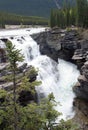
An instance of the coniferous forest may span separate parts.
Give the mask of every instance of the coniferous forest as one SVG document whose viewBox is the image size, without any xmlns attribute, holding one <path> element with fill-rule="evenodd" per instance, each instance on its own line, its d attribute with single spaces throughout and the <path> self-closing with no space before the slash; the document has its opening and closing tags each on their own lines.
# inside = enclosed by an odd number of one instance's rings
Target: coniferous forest
<svg viewBox="0 0 88 130">
<path fill-rule="evenodd" d="M 65 1 L 64 0 L 63 7 L 64 8 L 57 10 L 58 9 L 53 9 L 51 10 L 50 21 L 50 26 L 52 27 L 57 26 L 63 28 L 68 27 L 72 25 L 82 27 L 88 27 L 88 1 L 86 0 L 76 0 L 76 4 L 75 6 L 71 6 L 69 2 Z"/>
<path fill-rule="evenodd" d="M 48 19 L 46 18 L 34 16 L 25 16 L 13 14 L 8 13 L 4 12 L 0 12 L 0 27 L 4 28 L 6 24 L 9 25 L 48 25 Z"/>
</svg>

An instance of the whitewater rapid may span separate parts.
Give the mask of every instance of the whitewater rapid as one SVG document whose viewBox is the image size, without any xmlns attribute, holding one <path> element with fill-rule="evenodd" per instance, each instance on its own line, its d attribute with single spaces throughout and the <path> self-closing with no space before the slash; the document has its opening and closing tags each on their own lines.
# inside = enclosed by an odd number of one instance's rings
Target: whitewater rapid
<svg viewBox="0 0 88 130">
<path fill-rule="evenodd" d="M 73 64 L 60 59 L 58 59 L 58 63 L 57 63 L 45 55 L 41 55 L 39 49 L 39 45 L 34 41 L 30 35 L 34 33 L 38 33 L 46 30 L 43 28 L 31 28 L 27 29 L 11 30 L 4 31 L 0 31 L 0 38 L 6 38 L 12 42 L 16 47 L 18 49 L 22 51 L 20 52 L 24 55 L 25 59 L 24 62 L 25 62 L 29 65 L 33 65 L 35 68 L 39 70 L 37 79 L 40 81 L 42 81 L 42 84 L 38 87 L 36 87 L 36 90 L 38 94 L 39 98 L 43 98 L 41 97 L 46 96 L 50 93 L 53 92 L 56 101 L 59 102 L 60 102 L 61 105 L 57 105 L 56 109 L 63 114 L 61 117 L 61 118 L 66 119 L 73 117 L 74 113 L 73 108 L 72 110 L 73 104 L 73 100 L 75 96 L 72 90 L 72 88 L 75 84 L 79 75 L 79 70 L 78 72 L 77 67 Z M 0 44 L 1 46 L 1 41 Z"/>
</svg>

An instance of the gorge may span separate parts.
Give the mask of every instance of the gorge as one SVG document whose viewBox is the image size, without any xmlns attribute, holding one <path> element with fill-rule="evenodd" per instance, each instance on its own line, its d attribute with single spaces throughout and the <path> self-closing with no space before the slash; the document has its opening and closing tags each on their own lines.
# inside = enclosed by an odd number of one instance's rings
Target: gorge
<svg viewBox="0 0 88 130">
<path fill-rule="evenodd" d="M 21 53 L 25 55 L 25 59 L 24 63 L 28 63 L 28 65 L 32 65 L 37 68 L 39 69 L 38 80 L 42 80 L 42 85 L 36 89 L 38 93 L 39 98 L 43 98 L 41 97 L 49 94 L 49 92 L 53 92 L 56 100 L 60 102 L 62 106 L 60 107 L 55 108 L 59 110 L 61 109 L 64 119 L 71 117 L 73 117 L 74 113 L 72 110 L 73 103 L 73 99 L 75 96 L 72 91 L 72 86 L 74 86 L 77 81 L 78 75 L 79 77 L 79 72 L 76 67 L 76 66 L 71 63 L 66 62 L 62 60 L 60 60 L 63 59 L 72 62 L 78 65 L 79 70 L 82 66 L 84 63 L 83 71 L 80 73 L 83 75 L 78 79 L 80 83 L 77 83 L 76 87 L 74 87 L 74 91 L 75 91 L 77 96 L 87 100 L 87 96 L 85 94 L 81 94 L 86 91 L 87 93 L 87 86 L 86 88 L 87 80 L 87 70 L 87 62 L 84 64 L 87 58 L 87 40 L 85 41 L 79 39 L 78 34 L 76 30 L 69 31 L 56 29 L 48 31 L 47 30 L 46 32 L 44 28 L 40 29 L 28 29 L 8 31 L 4 31 L 0 32 L 0 40 L 1 38 L 0 46 L 2 42 L 2 44 L 1 48 L 4 48 L 4 44 L 2 40 L 8 39 L 15 45 L 17 49 L 22 49 Z M 74 106 L 77 106 L 88 116 L 85 110 L 81 107 L 81 103 L 77 103 L 80 99 L 78 101 L 78 99 L 74 102 Z M 81 90 L 84 88 L 80 85 L 84 85 L 84 81 L 85 83 L 85 91 Z M 32 39 L 30 35 L 32 35 L 33 39 Z M 35 41 L 37 41 L 38 45 L 37 45 Z M 38 33 L 39 34 L 34 34 L 34 33 Z M 78 85 L 80 86 L 78 88 L 77 84 Z M 52 59 L 48 58 L 51 57 Z M 59 59 L 57 58 L 61 58 L 61 59 Z M 84 74 L 85 77 L 83 77 Z M 82 96 L 85 95 L 85 97 Z M 45 31 L 43 32 L 40 31 Z M 40 53 L 39 51 L 40 48 Z M 86 105 L 85 108 L 86 110 Z"/>
<path fill-rule="evenodd" d="M 87 75 L 88 71 L 87 69 L 88 65 L 87 66 L 88 62 L 88 30 L 78 29 L 80 30 L 73 29 L 66 31 L 68 30 L 64 30 L 64 31 L 57 28 L 55 28 L 48 31 L 49 32 L 42 33 L 39 35 L 33 35 L 33 38 L 38 42 L 36 43 L 40 44 L 40 50 L 42 54 L 46 54 L 52 58 L 56 61 L 58 60 L 58 57 L 76 64 L 77 65 L 79 69 L 81 74 L 78 79 L 78 81 L 74 88 L 73 89 L 76 95 L 75 102 L 74 100 L 74 105 L 76 109 L 77 112 L 76 113 L 77 115 L 75 119 L 80 123 L 78 124 L 82 124 L 82 129 L 87 130 L 88 128 L 88 107 L 87 109 L 88 101 L 88 79 Z M 78 120 L 77 118 L 78 116 Z"/>
</svg>

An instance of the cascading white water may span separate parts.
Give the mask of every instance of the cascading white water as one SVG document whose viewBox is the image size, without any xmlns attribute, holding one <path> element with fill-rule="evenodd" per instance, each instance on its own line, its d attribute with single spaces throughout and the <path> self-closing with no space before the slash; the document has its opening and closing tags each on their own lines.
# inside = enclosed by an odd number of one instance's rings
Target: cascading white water
<svg viewBox="0 0 88 130">
<path fill-rule="evenodd" d="M 27 62 L 29 65 L 31 61 L 35 59 L 39 54 L 40 56 L 39 47 L 36 43 L 37 42 L 33 41 L 33 39 L 28 35 L 25 36 L 18 36 L 20 37 L 16 36 L 12 38 L 14 39 L 8 38 L 13 44 L 14 45 L 15 45 L 17 49 L 21 50 L 21 52 L 24 56 L 25 58 L 24 62 Z"/>
<path fill-rule="evenodd" d="M 4 49 L 5 48 L 5 44 L 1 39 L 0 41 L 0 48 Z"/>
<path fill-rule="evenodd" d="M 57 105 L 56 109 L 63 114 L 60 118 L 61 120 L 61 118 L 66 119 L 68 119 L 74 116 L 74 113 L 72 109 L 73 104 L 73 100 L 75 96 L 72 90 L 72 88 L 75 84 L 77 81 L 77 79 L 79 75 L 79 71 L 78 71 L 76 66 L 73 64 L 60 59 L 58 59 L 59 64 L 58 64 L 54 61 L 48 57 L 46 56 L 40 56 L 40 57 L 32 62 L 32 66 L 33 65 L 38 68 L 39 68 L 39 71 L 38 80 L 40 80 L 42 81 L 42 85 L 38 87 L 37 86 L 37 90 L 38 92 L 40 97 L 44 96 L 44 94 L 47 95 L 52 92 L 53 92 L 53 93 L 55 97 L 55 99 L 58 103 L 59 101 L 61 105 Z"/>
<path fill-rule="evenodd" d="M 22 30 L 18 30 L 12 31 L 3 32 L 3 34 L 2 36 L 0 31 L 0 36 L 2 37 L 6 37 L 15 45 L 17 49 L 21 49 L 22 54 L 25 56 L 25 61 L 23 61 L 28 63 L 28 65 L 32 65 L 39 69 L 38 75 L 37 79 L 42 81 L 42 85 L 38 87 L 36 87 L 36 89 L 38 93 L 40 98 L 45 95 L 46 97 L 49 93 L 53 92 L 54 96 L 55 96 L 55 100 L 58 102 L 60 102 L 61 106 L 59 104 L 56 108 L 58 111 L 63 113 L 62 117 L 65 119 L 70 118 L 72 117 L 74 113 L 72 110 L 72 104 L 74 96 L 75 96 L 72 91 L 72 87 L 76 82 L 79 75 L 79 71 L 77 70 L 76 66 L 68 62 L 64 61 L 60 59 L 58 59 L 59 64 L 54 61 L 48 57 L 40 54 L 39 49 L 39 47 L 35 41 L 31 38 L 30 34 L 35 33 L 42 31 L 44 31 L 45 30 L 40 28 L 35 29 L 24 29 L 22 33 Z"/>
</svg>

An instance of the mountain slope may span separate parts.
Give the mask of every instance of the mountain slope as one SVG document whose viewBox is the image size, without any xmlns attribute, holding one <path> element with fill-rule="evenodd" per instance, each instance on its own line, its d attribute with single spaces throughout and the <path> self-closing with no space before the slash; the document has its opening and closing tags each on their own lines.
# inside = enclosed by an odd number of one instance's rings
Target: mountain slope
<svg viewBox="0 0 88 130">
<path fill-rule="evenodd" d="M 18 14 L 25 15 L 36 16 L 49 17 L 50 12 L 51 8 L 56 8 L 55 0 L 0 0 L 0 11 L 4 11 L 6 12 Z M 57 0 L 61 6 L 61 3 L 62 5 L 63 0 Z M 73 0 L 69 0 L 71 1 Z"/>
<path fill-rule="evenodd" d="M 9 12 L 12 13 L 20 14 L 24 15 L 39 16 L 48 17 L 49 15 L 49 11 L 50 13 L 51 8 L 56 8 L 55 3 L 51 0 L 0 0 L 0 10 L 3 11 Z"/>
</svg>

